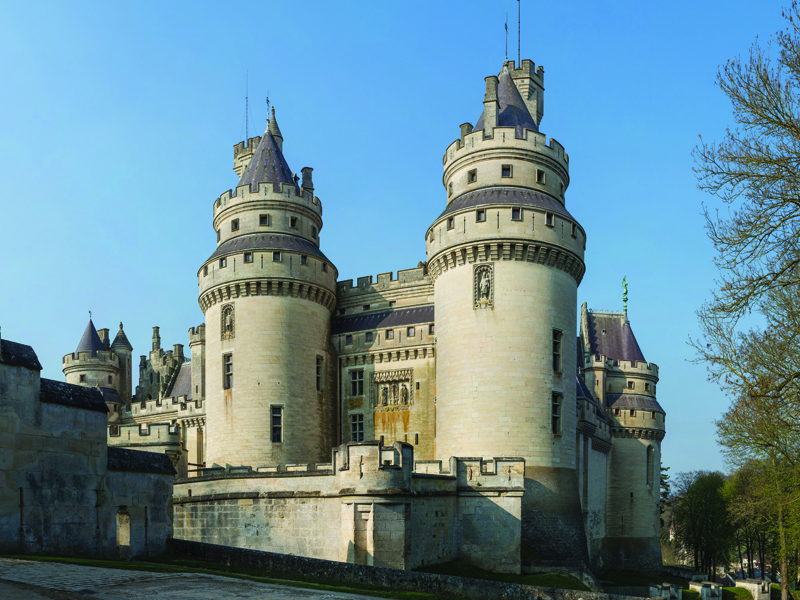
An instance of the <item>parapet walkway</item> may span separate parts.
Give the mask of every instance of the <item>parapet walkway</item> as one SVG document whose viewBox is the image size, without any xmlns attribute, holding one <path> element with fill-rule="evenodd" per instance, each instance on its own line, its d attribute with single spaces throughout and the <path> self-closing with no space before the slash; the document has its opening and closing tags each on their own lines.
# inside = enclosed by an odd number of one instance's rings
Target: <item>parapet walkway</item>
<svg viewBox="0 0 800 600">
<path fill-rule="evenodd" d="M 30 561 L 6 558 L 0 558 L 0 597 L 4 600 L 29 600 L 43 598 L 65 600 L 91 597 L 103 600 L 133 600 L 157 598 L 181 600 L 196 600 L 232 598 L 250 600 L 379 600 L 371 597 L 268 584 L 207 574 L 191 573 L 164 573 L 92 567 L 58 563 Z"/>
</svg>

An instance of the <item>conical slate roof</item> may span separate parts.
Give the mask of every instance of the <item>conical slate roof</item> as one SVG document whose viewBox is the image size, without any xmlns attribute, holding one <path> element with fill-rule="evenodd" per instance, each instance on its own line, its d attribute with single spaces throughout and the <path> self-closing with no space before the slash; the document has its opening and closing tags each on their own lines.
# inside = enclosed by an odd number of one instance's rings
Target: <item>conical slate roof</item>
<svg viewBox="0 0 800 600">
<path fill-rule="evenodd" d="M 280 183 L 290 184 L 297 187 L 291 171 L 273 134 L 274 129 L 277 135 L 282 141 L 282 137 L 276 123 L 273 127 L 272 122 L 265 132 L 250 162 L 242 175 L 238 185 L 250 184 L 252 191 L 257 191 L 258 183 L 265 182 L 273 182 L 275 191 L 280 192 Z"/>
<path fill-rule="evenodd" d="M 75 352 L 86 352 L 91 351 L 94 356 L 96 352 L 105 350 L 103 344 L 91 319 L 91 317 Z"/>
<path fill-rule="evenodd" d="M 499 107 L 498 118 L 498 127 L 516 127 L 515 137 L 523 137 L 525 128 L 538 132 L 539 130 L 526 105 L 506 66 L 499 76 L 497 94 Z M 484 116 L 483 111 L 473 130 L 484 130 Z"/>
<path fill-rule="evenodd" d="M 611 359 L 647 362 L 633 333 L 629 322 L 624 315 L 614 314 L 588 313 L 588 325 L 589 331 L 587 333 L 590 355 L 604 355 Z"/>
<path fill-rule="evenodd" d="M 123 329 L 123 325 L 120 321 L 120 327 L 119 331 L 111 344 L 111 348 L 122 347 L 127 349 L 132 350 L 132 347 Z"/>
</svg>

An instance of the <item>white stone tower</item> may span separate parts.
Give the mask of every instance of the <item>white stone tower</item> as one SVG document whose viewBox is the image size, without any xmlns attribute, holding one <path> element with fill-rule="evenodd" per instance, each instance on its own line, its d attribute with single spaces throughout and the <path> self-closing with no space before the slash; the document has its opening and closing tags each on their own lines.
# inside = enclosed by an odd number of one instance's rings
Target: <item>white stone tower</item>
<svg viewBox="0 0 800 600">
<path fill-rule="evenodd" d="M 543 69 L 526 60 L 518 68 L 508 60 L 498 77 L 487 77 L 484 110 L 474 129 L 469 123 L 461 125 L 461 135 L 445 152 L 443 183 L 447 193 L 447 207 L 428 230 L 426 244 L 430 272 L 435 281 L 435 307 L 437 334 L 437 457 L 446 460 L 451 456 L 524 457 L 526 492 L 523 499 L 523 540 L 550 558 L 586 558 L 586 547 L 575 466 L 577 289 L 585 270 L 583 259 L 586 237 L 583 229 L 565 207 L 565 192 L 569 184 L 568 157 L 559 143 L 540 134 L 538 125 L 543 115 Z"/>
<path fill-rule="evenodd" d="M 283 139 L 273 111 L 269 126 L 263 137 L 255 137 L 234 146 L 234 169 L 241 178 L 235 190 L 226 192 L 213 203 L 213 224 L 217 237 L 217 249 L 198 271 L 199 303 L 205 315 L 206 413 L 207 417 L 206 464 L 258 466 L 301 462 L 329 462 L 336 426 L 335 373 L 330 347 L 330 316 L 335 304 L 337 270 L 319 248 L 319 236 L 322 226 L 322 205 L 314 193 L 311 168 L 302 168 L 302 183 L 291 171 L 283 155 Z"/>
</svg>

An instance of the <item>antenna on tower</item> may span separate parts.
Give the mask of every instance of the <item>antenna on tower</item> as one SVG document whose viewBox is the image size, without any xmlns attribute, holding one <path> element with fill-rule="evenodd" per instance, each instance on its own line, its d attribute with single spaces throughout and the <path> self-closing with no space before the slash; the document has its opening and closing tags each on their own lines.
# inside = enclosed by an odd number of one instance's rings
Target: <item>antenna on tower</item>
<svg viewBox="0 0 800 600">
<path fill-rule="evenodd" d="M 249 138 L 249 69 L 246 73 L 246 112 L 245 135 L 245 144 Z"/>
<path fill-rule="evenodd" d="M 89 315 L 91 321 L 92 318 L 92 312 L 90 308 L 89 310 Z"/>
<path fill-rule="evenodd" d="M 521 28 L 521 0 L 517 0 L 518 2 L 518 56 L 517 67 L 521 66 L 521 52 L 520 48 L 521 44 L 520 40 L 521 34 L 520 36 Z"/>
<path fill-rule="evenodd" d="M 506 14 L 505 29 L 505 60 L 507 61 L 508 38 L 508 10 Z"/>
<path fill-rule="evenodd" d="M 269 89 L 266 97 L 267 111 L 267 120 L 269 123 L 270 119 L 270 106 L 269 93 Z"/>
</svg>

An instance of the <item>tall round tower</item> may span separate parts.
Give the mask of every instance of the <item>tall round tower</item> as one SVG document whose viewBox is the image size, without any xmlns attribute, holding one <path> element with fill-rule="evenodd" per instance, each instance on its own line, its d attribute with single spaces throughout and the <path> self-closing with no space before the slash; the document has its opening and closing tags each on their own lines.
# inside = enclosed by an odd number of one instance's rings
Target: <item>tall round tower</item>
<svg viewBox="0 0 800 600">
<path fill-rule="evenodd" d="M 575 465 L 577 288 L 585 271 L 583 260 L 586 238 L 584 230 L 565 207 L 565 192 L 569 184 L 568 157 L 561 145 L 538 131 L 543 112 L 543 69 L 526 59 L 518 68 L 509 60 L 498 77 L 487 77 L 483 112 L 475 126 L 462 124 L 460 137 L 445 151 L 443 183 L 447 193 L 447 207 L 428 229 L 426 242 L 429 270 L 435 282 L 435 307 L 437 334 L 437 456 L 445 460 L 452 456 L 520 456 L 526 460 L 523 506 L 523 540 L 551 558 L 586 558 L 586 546 Z"/>
<path fill-rule="evenodd" d="M 273 111 L 266 133 L 234 146 L 234 169 L 241 177 L 235 191 L 224 192 L 213 205 L 213 223 L 217 238 L 217 249 L 199 269 L 199 304 L 205 315 L 206 335 L 206 366 L 207 464 L 257 466 L 301 462 L 328 462 L 335 432 L 335 401 L 334 362 L 330 353 L 330 316 L 335 304 L 337 270 L 319 248 L 319 233 L 322 227 L 322 205 L 315 195 L 310 168 L 302 168 L 302 184 L 290 169 L 283 155 L 283 139 Z"/>
</svg>

